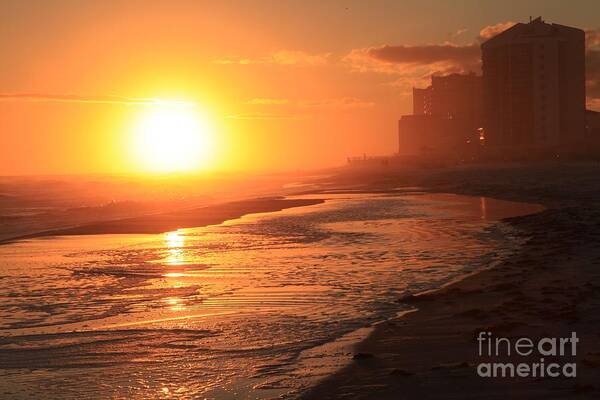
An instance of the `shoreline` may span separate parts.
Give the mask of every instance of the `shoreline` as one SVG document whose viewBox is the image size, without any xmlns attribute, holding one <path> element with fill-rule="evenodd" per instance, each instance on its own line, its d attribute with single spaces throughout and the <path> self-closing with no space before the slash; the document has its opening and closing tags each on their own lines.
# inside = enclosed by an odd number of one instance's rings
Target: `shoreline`
<svg viewBox="0 0 600 400">
<path fill-rule="evenodd" d="M 53 236 L 89 235 L 108 234 L 158 234 L 179 229 L 198 227 L 223 223 L 228 220 L 239 218 L 248 214 L 280 211 L 289 208 L 313 205 L 323 203 L 325 199 L 289 199 L 282 197 L 269 198 L 252 198 L 244 200 L 229 202 L 181 211 L 152 214 L 129 218 L 103 221 L 56 229 L 48 230 L 0 240 L 0 245 L 12 244 L 21 240 Z"/>
<path fill-rule="evenodd" d="M 427 193 L 419 193 L 418 195 L 419 197 L 422 196 L 431 196 Z M 351 350 L 350 346 L 347 351 L 351 351 Z M 351 335 L 355 332 L 350 332 L 350 336 Z M 478 199 L 476 199 L 477 201 L 477 203 L 479 203 Z M 477 213 L 477 217 L 478 219 L 478 215 Z M 314 196 L 317 197 L 319 196 Z M 267 390 L 269 389 L 264 389 Z M 318 363 L 318 360 L 317 361 Z M 318 369 L 318 366 L 317 367 Z"/>
<path fill-rule="evenodd" d="M 345 359 L 344 353 L 345 354 L 352 351 L 352 347 L 358 342 L 363 340 L 367 335 L 362 335 L 359 337 L 356 333 L 357 331 L 353 331 L 343 336 L 348 336 L 353 341 L 351 343 L 343 337 L 340 344 L 339 338 L 333 342 L 328 342 L 318 347 L 324 348 L 325 352 L 330 351 L 339 353 L 343 351 L 338 359 Z M 313 356 L 307 358 L 308 365 L 302 366 L 301 368 L 307 367 L 314 368 L 318 370 L 323 366 L 318 366 L 318 360 L 324 360 L 319 357 L 314 357 L 314 353 Z M 423 193 L 419 192 L 417 196 L 430 196 L 430 193 Z M 319 349 L 312 348 L 306 353 L 311 353 L 316 350 L 317 354 Z M 320 378 L 324 377 L 330 374 L 333 371 L 328 371 L 327 375 L 324 373 Z M 461 279 L 464 275 L 461 273 L 460 277 L 453 278 L 453 280 Z M 378 323 L 385 323 L 388 319 L 383 319 Z M 366 329 L 361 327 L 358 331 L 364 331 Z M 366 328 L 371 330 L 375 324 L 371 325 L 373 326 Z M 444 286 L 453 283 L 451 282 L 447 282 Z M 397 194 L 403 194 L 406 193 L 402 191 Z M 412 310 L 407 310 L 403 312 L 412 312 Z M 480 200 L 475 199 L 478 205 Z M 348 363 L 344 362 L 345 363 L 339 366 L 344 366 Z M 314 375 L 314 370 L 309 373 Z M 316 193 L 314 197 L 319 197 Z M 397 319 L 395 315 L 392 319 Z M 268 382 L 265 387 L 268 388 Z M 269 391 L 269 389 L 264 389 L 265 391 Z M 335 348 L 339 346 L 339 350 Z M 326 197 L 325 195 L 320 197 Z M 317 363 L 313 362 L 317 360 Z M 315 381 L 310 383 L 316 383 Z"/>
<path fill-rule="evenodd" d="M 537 213 L 502 220 L 517 229 L 524 242 L 520 250 L 499 264 L 470 274 L 434 291 L 398 299 L 399 303 L 416 307 L 415 311 L 377 326 L 365 340 L 357 344 L 350 364 L 303 393 L 301 399 L 396 399 L 401 392 L 408 398 L 440 399 L 445 398 L 563 398 L 571 396 L 597 396 L 599 389 L 595 380 L 600 364 L 600 347 L 597 343 L 600 322 L 583 320 L 580 309 L 585 308 L 588 319 L 600 310 L 594 301 L 600 288 L 600 274 L 592 265 L 600 263 L 600 245 L 589 246 L 589 242 L 600 237 L 596 221 L 600 221 L 600 215 L 593 203 L 583 207 L 581 192 L 570 198 L 570 192 L 556 185 L 554 194 L 551 187 L 543 194 L 514 196 L 518 191 L 509 184 L 485 185 L 473 179 L 456 184 L 447 180 L 432 184 L 435 175 L 431 173 L 416 181 L 400 182 L 408 186 L 420 183 L 426 191 L 488 196 L 503 192 L 502 198 L 521 201 L 536 200 L 549 208 Z M 579 365 L 577 378 L 563 379 L 510 378 L 502 379 L 482 378 L 477 375 L 477 343 L 474 339 L 475 332 L 490 330 L 497 336 L 516 337 L 564 337 L 574 330 L 581 339 L 577 361 Z M 398 179 L 365 186 L 378 189 L 397 187 Z M 566 192 L 568 198 L 560 198 Z"/>
<path fill-rule="evenodd" d="M 593 318 L 600 313 L 600 206 L 600 175 L 594 182 L 576 168 L 565 175 L 571 182 L 551 177 L 543 189 L 530 183 L 541 180 L 538 170 L 518 182 L 507 182 L 505 175 L 490 180 L 489 171 L 458 170 L 461 180 L 456 182 L 457 171 L 426 171 L 409 177 L 373 176 L 355 181 L 349 188 L 332 181 L 331 191 L 373 192 L 398 194 L 415 187 L 426 193 L 452 193 L 542 204 L 549 208 L 539 212 L 500 220 L 515 228 L 522 243 L 520 250 L 502 260 L 498 265 L 486 265 L 446 283 L 439 288 L 404 296 L 396 301 L 414 308 L 401 317 L 394 317 L 372 326 L 372 332 L 349 351 L 346 366 L 298 394 L 303 399 L 397 399 L 400 392 L 408 398 L 421 397 L 426 399 L 451 398 L 564 398 L 576 395 L 580 398 L 596 398 L 600 391 L 596 379 L 600 366 L 600 322 Z M 483 379 L 476 374 L 477 363 L 475 333 L 488 330 L 505 337 L 565 337 L 575 331 L 580 339 L 577 379 Z M 220 223 L 219 218 L 232 219 L 253 213 L 268 212 L 322 203 L 329 189 L 312 191 L 314 199 L 259 198 L 215 205 L 180 212 L 108 221 L 30 235 L 36 237 L 65 234 L 80 235 L 131 233 L 158 233 L 174 224 Z M 161 231 L 126 232 L 121 230 L 156 229 Z"/>
<path fill-rule="evenodd" d="M 299 394 L 301 399 L 313 399 L 330 398 L 321 391 L 316 394 L 317 389 L 326 384 L 334 377 L 339 374 L 344 373 L 347 368 L 352 367 L 352 361 L 372 358 L 373 354 L 369 352 L 370 345 L 363 352 L 363 344 L 368 341 L 381 325 L 390 324 L 394 325 L 398 323 L 403 324 L 403 320 L 420 311 L 419 306 L 422 300 L 435 298 L 439 294 L 445 291 L 454 291 L 456 286 L 458 289 L 463 281 L 477 276 L 498 267 L 504 261 L 494 260 L 491 265 L 483 266 L 475 270 L 467 271 L 463 274 L 453 278 L 439 287 L 409 294 L 397 300 L 407 308 L 399 309 L 396 315 L 350 332 L 335 340 L 310 349 L 309 352 L 319 353 L 317 348 L 339 347 L 338 342 L 347 342 L 346 337 L 353 336 L 355 340 L 350 343 L 344 343 L 343 347 L 349 356 L 343 363 L 343 367 L 318 380 L 314 381 L 312 385 Z M 494 225 L 500 223 L 507 223 L 505 220 L 530 216 L 546 211 L 545 207 L 540 210 L 520 216 L 499 219 Z M 445 192 L 427 191 L 425 193 L 446 194 Z M 402 370 L 402 376 L 406 371 L 407 377 L 411 374 L 407 371 Z M 466 196 L 477 197 L 471 194 L 463 194 Z M 397 193 L 395 189 L 388 193 Z M 363 193 L 370 193 L 366 189 Z M 360 332 L 367 332 L 361 336 Z M 332 388 L 327 388 L 328 393 Z M 343 398 L 347 397 L 346 393 Z"/>
<path fill-rule="evenodd" d="M 294 369 L 298 374 L 297 379 L 308 385 L 292 396 L 301 396 L 320 384 L 329 377 L 335 375 L 353 362 L 353 350 L 361 343 L 367 339 L 378 326 L 392 321 L 396 321 L 418 310 L 411 305 L 406 304 L 406 307 L 397 310 L 395 314 L 348 332 L 332 340 L 302 351 L 294 365 Z M 398 188 L 391 190 L 332 190 L 325 190 L 313 192 L 306 192 L 302 195 L 319 195 L 324 196 L 343 193 L 356 194 L 380 194 L 389 195 L 425 197 L 433 195 L 454 196 L 453 193 L 426 191 Z M 481 261 L 476 268 L 466 268 L 460 275 L 452 277 L 437 288 L 428 289 L 412 293 L 417 296 L 433 293 L 455 284 L 471 276 L 476 275 L 494 267 L 499 261 L 495 259 L 490 261 L 494 266 Z M 491 218 L 496 221 L 491 223 L 490 228 L 504 219 L 496 217 L 500 214 L 505 216 L 508 211 L 502 203 L 512 203 L 512 201 L 485 198 L 492 203 L 492 214 L 497 215 Z M 517 213 L 516 217 L 544 211 L 545 207 L 538 204 L 515 202 L 519 204 L 519 211 L 511 211 Z M 469 195 L 457 195 L 461 197 L 470 197 L 480 202 L 479 196 Z M 307 378 L 302 370 L 310 370 Z M 266 395 L 257 398 L 273 398 Z M 452 202 L 452 198 L 445 200 Z M 363 353 L 358 353 L 360 358 Z"/>
</svg>

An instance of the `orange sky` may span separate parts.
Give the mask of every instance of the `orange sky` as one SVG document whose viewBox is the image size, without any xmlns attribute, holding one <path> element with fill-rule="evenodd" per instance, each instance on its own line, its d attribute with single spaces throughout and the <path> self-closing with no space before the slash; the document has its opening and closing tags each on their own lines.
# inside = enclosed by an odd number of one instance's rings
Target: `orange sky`
<svg viewBox="0 0 600 400">
<path fill-rule="evenodd" d="M 541 15 L 547 20 L 592 30 L 598 28 L 599 2 L 519 1 L 497 4 L 475 1 L 452 2 L 442 1 L 334 1 L 318 2 L 280 1 L 85 1 L 4 0 L 0 5 L 3 21 L 0 69 L 0 175 L 27 174 L 134 172 L 140 168 L 132 159 L 130 140 L 133 121 L 148 108 L 158 107 L 147 100 L 156 98 L 191 102 L 210 119 L 218 144 L 211 170 L 295 170 L 343 164 L 346 156 L 393 153 L 396 149 L 396 119 L 411 108 L 410 87 L 423 83 L 432 72 L 478 70 L 476 49 L 484 28 L 511 21 L 526 21 L 529 15 Z M 591 104 L 597 104 L 595 89 L 589 91 Z"/>
</svg>

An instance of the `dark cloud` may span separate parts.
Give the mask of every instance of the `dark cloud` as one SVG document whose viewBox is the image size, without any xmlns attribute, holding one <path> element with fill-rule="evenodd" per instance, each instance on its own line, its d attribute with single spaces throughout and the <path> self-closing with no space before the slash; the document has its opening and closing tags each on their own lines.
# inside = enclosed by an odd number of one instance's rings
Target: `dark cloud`
<svg viewBox="0 0 600 400">
<path fill-rule="evenodd" d="M 362 53 L 367 56 L 380 62 L 398 64 L 429 66 L 433 65 L 442 66 L 449 70 L 467 70 L 478 69 L 480 62 L 481 55 L 480 48 L 480 43 L 513 26 L 515 23 L 511 21 L 507 21 L 496 24 L 487 26 L 481 29 L 479 33 L 472 44 L 460 45 L 449 43 L 411 46 L 405 45 L 387 45 L 365 49 L 357 49 L 353 51 L 356 55 Z M 465 30 L 459 30 L 461 34 Z"/>
<path fill-rule="evenodd" d="M 391 63 L 418 64 L 451 63 L 459 65 L 471 65 L 479 62 L 480 56 L 480 52 L 479 45 L 474 44 L 462 46 L 451 44 L 441 44 L 443 45 L 401 46 L 392 46 L 386 45 L 381 47 L 368 49 L 368 54 L 377 60 Z"/>
</svg>

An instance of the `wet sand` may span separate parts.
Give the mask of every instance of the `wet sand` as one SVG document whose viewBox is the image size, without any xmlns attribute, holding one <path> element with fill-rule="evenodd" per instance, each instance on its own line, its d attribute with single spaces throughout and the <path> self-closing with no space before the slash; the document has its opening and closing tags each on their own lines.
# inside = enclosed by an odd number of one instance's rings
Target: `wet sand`
<svg viewBox="0 0 600 400">
<path fill-rule="evenodd" d="M 597 377 L 600 370 L 600 251 L 600 168 L 595 165 L 542 165 L 533 167 L 480 167 L 422 171 L 413 174 L 388 172 L 360 173 L 356 180 L 349 174 L 339 177 L 344 187 L 357 189 L 362 181 L 367 189 L 384 191 L 403 186 L 419 185 L 430 191 L 442 191 L 542 203 L 549 208 L 539 213 L 504 220 L 515 228 L 524 241 L 521 251 L 497 265 L 435 292 L 398 299 L 399 304 L 411 304 L 416 311 L 376 327 L 371 335 L 348 355 L 351 365 L 322 382 L 302 397 L 306 399 L 428 399 L 501 398 L 536 399 L 597 398 L 600 393 Z M 576 331 L 580 340 L 577 355 L 577 378 L 480 378 L 475 367 L 481 362 L 475 337 L 478 331 L 492 331 L 496 336 L 513 337 L 565 337 Z M 512 356 L 502 361 L 521 362 Z"/>
<path fill-rule="evenodd" d="M 198 227 L 216 224 L 248 214 L 279 211 L 284 209 L 318 204 L 324 201 L 320 199 L 257 198 L 253 199 L 225 203 L 187 210 L 174 212 L 151 214 L 138 217 L 104 221 L 65 228 L 49 230 L 8 239 L 0 240 L 0 244 L 10 243 L 18 240 L 51 236 L 114 234 L 151 234 L 167 232 L 185 228 Z"/>
</svg>

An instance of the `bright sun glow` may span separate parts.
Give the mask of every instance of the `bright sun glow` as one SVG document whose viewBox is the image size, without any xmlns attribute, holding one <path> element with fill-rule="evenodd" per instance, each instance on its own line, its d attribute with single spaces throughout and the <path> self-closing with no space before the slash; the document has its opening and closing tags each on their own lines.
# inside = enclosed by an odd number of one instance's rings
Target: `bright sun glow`
<svg viewBox="0 0 600 400">
<path fill-rule="evenodd" d="M 213 136 L 213 131 L 207 119 L 193 107 L 175 106 L 160 106 L 160 108 L 154 108 L 141 115 L 134 129 L 133 149 L 137 156 L 137 160 L 145 170 L 157 172 L 182 172 L 191 171 L 209 166 L 211 162 L 214 149 Z"/>
</svg>

